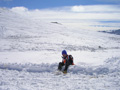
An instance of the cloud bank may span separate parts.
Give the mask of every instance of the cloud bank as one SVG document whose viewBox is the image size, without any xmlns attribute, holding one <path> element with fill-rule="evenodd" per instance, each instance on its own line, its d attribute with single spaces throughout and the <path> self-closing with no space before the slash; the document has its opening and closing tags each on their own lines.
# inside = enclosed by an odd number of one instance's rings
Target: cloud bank
<svg viewBox="0 0 120 90">
<path fill-rule="evenodd" d="M 42 9 L 38 9 L 30 10 L 25 7 L 15 7 L 11 8 L 12 11 L 20 13 L 18 12 L 22 13 L 20 12 L 29 12 L 27 11 L 32 12 L 40 12 L 41 11 L 48 12 L 52 11 L 50 12 L 66 12 L 71 13 L 69 12 L 73 13 L 77 13 L 75 12 L 80 13 L 120 13 L 120 5 L 79 5 L 77 6 L 78 5 L 74 6 L 62 7 L 56 8 Z"/>
<path fill-rule="evenodd" d="M 88 5 L 82 6 L 84 5 L 81 5 L 77 6 L 70 6 L 64 7 L 54 8 L 46 9 L 38 10 L 40 9 L 30 10 L 24 7 L 15 7 L 11 8 L 11 10 L 20 14 L 24 15 L 31 16 L 31 18 L 52 19 L 111 19 L 111 20 L 113 19 L 120 20 L 120 5 Z"/>
</svg>

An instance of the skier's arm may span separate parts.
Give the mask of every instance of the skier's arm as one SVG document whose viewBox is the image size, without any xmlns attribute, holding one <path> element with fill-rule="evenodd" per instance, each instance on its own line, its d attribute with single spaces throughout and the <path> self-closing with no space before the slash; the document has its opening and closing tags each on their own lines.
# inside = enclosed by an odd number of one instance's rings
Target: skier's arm
<svg viewBox="0 0 120 90">
<path fill-rule="evenodd" d="M 72 55 L 69 56 L 70 58 L 72 66 L 73 64 L 74 66 L 73 57 Z"/>
</svg>

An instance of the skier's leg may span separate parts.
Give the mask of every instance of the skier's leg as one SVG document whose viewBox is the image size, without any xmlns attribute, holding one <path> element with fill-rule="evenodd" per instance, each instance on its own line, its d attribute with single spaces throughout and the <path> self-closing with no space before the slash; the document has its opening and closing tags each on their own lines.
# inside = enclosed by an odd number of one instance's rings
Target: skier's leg
<svg viewBox="0 0 120 90">
<path fill-rule="evenodd" d="M 64 66 L 64 63 L 62 62 L 60 62 L 58 66 L 58 70 L 62 71 L 60 70 L 62 70 L 62 66 Z"/>
<path fill-rule="evenodd" d="M 65 65 L 65 67 L 64 71 L 68 72 L 67 71 L 70 64 L 71 65 L 69 61 L 67 61 Z"/>
</svg>

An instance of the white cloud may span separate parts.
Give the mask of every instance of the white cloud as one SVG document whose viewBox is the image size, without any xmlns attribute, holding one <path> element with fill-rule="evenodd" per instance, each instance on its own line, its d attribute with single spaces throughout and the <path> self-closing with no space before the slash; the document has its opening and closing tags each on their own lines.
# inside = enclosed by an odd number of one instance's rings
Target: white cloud
<svg viewBox="0 0 120 90">
<path fill-rule="evenodd" d="M 71 9 L 72 11 L 77 12 L 84 12 L 85 10 L 85 8 L 84 7 L 80 5 L 81 6 L 73 6 Z"/>
<path fill-rule="evenodd" d="M 28 11 L 28 9 L 24 7 L 14 7 L 10 9 L 13 11 L 19 13 L 24 13 Z"/>
<path fill-rule="evenodd" d="M 120 12 L 120 6 L 118 5 L 88 5 L 84 6 L 80 5 L 81 6 L 75 6 L 71 7 L 71 10 L 74 12 L 98 12 L 96 13 L 107 12 L 105 13 L 109 12 L 113 13 L 114 12 Z"/>
</svg>

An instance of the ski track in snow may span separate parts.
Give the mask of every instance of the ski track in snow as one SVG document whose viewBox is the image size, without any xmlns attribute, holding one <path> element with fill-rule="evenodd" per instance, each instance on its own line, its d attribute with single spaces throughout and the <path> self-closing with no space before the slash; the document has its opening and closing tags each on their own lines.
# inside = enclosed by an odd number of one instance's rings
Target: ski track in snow
<svg viewBox="0 0 120 90">
<path fill-rule="evenodd" d="M 63 89 L 70 90 L 103 90 L 119 90 L 120 88 L 120 72 L 109 73 L 105 74 L 98 74 L 92 75 L 86 74 L 79 72 L 81 73 L 69 73 L 66 75 L 54 75 L 54 73 L 47 71 L 40 72 L 38 71 L 37 73 L 33 73 L 37 71 L 35 69 L 33 72 L 25 71 L 10 70 L 4 69 L 6 70 L 0 69 L 0 90 L 65 90 Z"/>
<path fill-rule="evenodd" d="M 107 74 L 116 72 L 120 72 L 120 65 L 119 67 L 120 62 L 120 58 L 112 58 L 107 60 L 106 60 L 103 65 L 95 66 L 91 66 L 84 63 L 80 63 L 76 65 L 71 66 L 73 65 L 71 65 L 69 68 L 69 71 L 67 71 L 73 74 L 79 74 L 77 73 L 88 75 L 92 75 Z M 58 66 L 58 63 L 54 63 L 50 64 L 48 63 L 44 64 L 46 63 L 36 64 L 30 63 L 26 64 L 10 63 L 6 64 L 8 63 L 1 63 L 0 65 L 0 69 L 4 69 L 3 70 L 5 69 L 10 70 L 23 71 L 36 73 L 51 72 L 49 73 L 56 71 Z"/>
<path fill-rule="evenodd" d="M 64 75 L 63 74 L 59 75 L 55 75 L 54 72 L 56 71 L 57 65 L 56 63 L 52 64 L 27 64 L 23 65 L 19 64 L 1 64 L 0 67 L 0 90 L 65 90 L 63 89 L 70 90 L 110 90 L 120 90 L 120 58 L 112 58 L 110 59 L 105 61 L 105 64 L 102 66 L 92 66 L 86 65 L 81 63 L 80 65 L 70 66 L 69 69 L 68 74 Z"/>
</svg>

